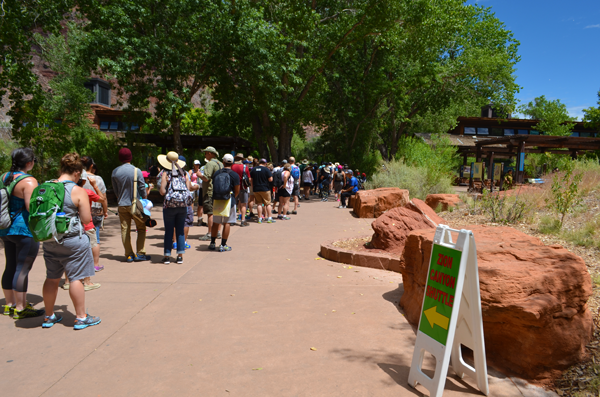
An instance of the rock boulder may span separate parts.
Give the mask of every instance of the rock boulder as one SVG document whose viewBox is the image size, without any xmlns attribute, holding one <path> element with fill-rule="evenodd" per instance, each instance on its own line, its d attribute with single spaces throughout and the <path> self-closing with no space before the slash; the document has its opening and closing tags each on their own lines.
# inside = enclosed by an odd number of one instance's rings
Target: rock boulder
<svg viewBox="0 0 600 397">
<path fill-rule="evenodd" d="M 447 211 L 449 207 L 456 207 L 461 200 L 457 194 L 429 194 L 426 198 L 425 203 L 430 207 L 435 210 L 440 206 L 442 211 Z"/>
<path fill-rule="evenodd" d="M 409 199 L 409 191 L 404 189 L 394 188 L 378 188 L 380 189 L 366 190 L 362 190 L 357 193 L 353 205 L 353 212 L 360 218 L 376 218 L 385 212 L 393 208 L 405 206 Z"/>
<path fill-rule="evenodd" d="M 486 352 L 488 362 L 504 372 L 531 379 L 543 380 L 556 375 L 573 364 L 582 361 L 586 356 L 585 346 L 591 340 L 593 328 L 592 315 L 586 304 L 592 292 L 591 277 L 584 262 L 580 257 L 557 245 L 545 246 L 540 240 L 509 227 L 470 226 L 465 228 L 473 231 L 477 248 Z M 418 324 L 434 234 L 434 229 L 414 231 L 407 236 L 400 268 L 403 276 L 404 292 L 400 302 L 408 321 L 414 325 Z"/>
<path fill-rule="evenodd" d="M 403 207 L 394 208 L 379 217 L 372 223 L 372 227 L 375 232 L 371 240 L 371 245 L 375 248 L 385 250 L 388 252 L 401 255 L 409 233 L 414 230 L 425 229 L 434 229 L 439 223 L 446 223 L 433 210 L 422 201 L 418 199 L 413 199 Z"/>
</svg>

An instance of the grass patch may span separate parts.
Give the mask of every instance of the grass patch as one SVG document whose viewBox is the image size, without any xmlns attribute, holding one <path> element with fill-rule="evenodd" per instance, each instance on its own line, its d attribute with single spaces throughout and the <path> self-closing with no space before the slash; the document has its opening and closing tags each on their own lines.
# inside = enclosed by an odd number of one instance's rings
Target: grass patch
<svg viewBox="0 0 600 397">
<path fill-rule="evenodd" d="M 582 223 L 578 224 L 578 226 L 572 230 L 565 230 L 561 233 L 564 239 L 580 246 L 600 248 L 600 235 L 598 218 Z"/>
<path fill-rule="evenodd" d="M 538 227 L 539 232 L 546 234 L 557 234 L 560 230 L 561 225 L 559 220 L 550 216 L 545 215 L 541 217 Z"/>
</svg>

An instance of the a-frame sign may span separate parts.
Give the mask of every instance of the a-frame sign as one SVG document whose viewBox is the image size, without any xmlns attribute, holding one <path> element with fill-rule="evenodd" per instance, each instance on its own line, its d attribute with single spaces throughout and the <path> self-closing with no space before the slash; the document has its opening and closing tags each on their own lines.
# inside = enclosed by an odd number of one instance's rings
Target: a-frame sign
<svg viewBox="0 0 600 397">
<path fill-rule="evenodd" d="M 441 397 L 443 392 L 450 363 L 458 376 L 462 379 L 466 374 L 477 380 L 477 386 L 487 396 L 489 392 L 483 330 L 476 249 L 473 233 L 467 230 L 454 230 L 445 225 L 439 225 L 435 234 L 417 335 L 408 381 L 413 388 L 419 383 L 429 390 L 431 397 Z M 426 350 L 437 360 L 433 379 L 426 375 L 422 370 L 424 357 Z M 464 362 L 462 355 L 461 345 L 473 350 L 474 368 Z M 451 232 L 458 232 L 457 242 L 453 244 Z"/>
</svg>

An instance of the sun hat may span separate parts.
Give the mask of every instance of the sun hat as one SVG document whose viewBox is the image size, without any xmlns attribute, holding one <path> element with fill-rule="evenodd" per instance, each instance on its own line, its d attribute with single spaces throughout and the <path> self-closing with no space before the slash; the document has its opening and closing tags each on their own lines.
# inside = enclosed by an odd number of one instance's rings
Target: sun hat
<svg viewBox="0 0 600 397">
<path fill-rule="evenodd" d="M 224 155 L 223 160 L 224 163 L 233 163 L 234 161 L 234 159 L 232 155 L 228 153 Z"/>
<path fill-rule="evenodd" d="M 254 160 L 253 156 L 248 156 L 247 159 L 248 161 L 252 162 Z"/>
<path fill-rule="evenodd" d="M 176 152 L 172 151 L 170 151 L 165 155 L 161 154 L 157 156 L 157 159 L 160 165 L 166 169 L 171 170 L 172 170 L 172 162 L 176 161 L 179 165 L 180 169 L 181 168 L 185 167 L 186 163 L 185 161 L 179 160 L 179 156 Z"/>
<path fill-rule="evenodd" d="M 244 155 L 241 153 L 236 153 L 234 157 L 235 160 L 240 159 L 240 160 L 244 158 Z"/>
<path fill-rule="evenodd" d="M 302 164 L 307 164 L 310 162 L 306 159 L 303 159 L 302 162 Z"/>
<path fill-rule="evenodd" d="M 204 152 L 208 152 L 213 153 L 217 155 L 218 158 L 219 154 L 214 147 L 210 146 L 209 146 L 204 149 L 201 150 Z"/>
</svg>

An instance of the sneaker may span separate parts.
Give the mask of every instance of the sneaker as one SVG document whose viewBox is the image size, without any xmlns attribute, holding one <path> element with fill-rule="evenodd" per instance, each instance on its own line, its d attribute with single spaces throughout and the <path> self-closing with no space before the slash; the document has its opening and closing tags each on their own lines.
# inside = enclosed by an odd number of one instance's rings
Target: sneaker
<svg viewBox="0 0 600 397">
<path fill-rule="evenodd" d="M 90 284 L 84 285 L 84 290 L 87 291 L 100 288 L 101 284 L 99 283 L 94 283 Z"/>
<path fill-rule="evenodd" d="M 290 215 L 291 213 L 292 212 L 288 211 L 287 210 L 286 215 Z"/>
<path fill-rule="evenodd" d="M 134 256 L 132 255 L 130 255 L 126 257 L 126 262 L 128 263 L 132 263 L 134 260 Z"/>
<path fill-rule="evenodd" d="M 55 324 L 61 321 L 62 321 L 62 317 L 54 313 L 52 316 L 45 316 L 44 321 L 42 324 L 42 327 L 45 328 L 50 328 Z"/>
<path fill-rule="evenodd" d="M 340 206 L 337 208 L 342 209 L 345 207 L 343 205 L 338 205 Z"/>
<path fill-rule="evenodd" d="M 244 227 L 249 226 L 249 223 L 246 221 L 240 223 L 240 227 Z"/>
<path fill-rule="evenodd" d="M 100 271 L 104 270 L 104 266 L 94 266 L 95 272 L 100 272 Z"/>
<path fill-rule="evenodd" d="M 297 211 L 293 210 L 295 211 L 292 211 L 292 214 L 297 215 Z"/>
<path fill-rule="evenodd" d="M 162 259 L 162 263 L 165 264 L 170 264 L 170 257 L 168 256 L 166 256 Z"/>
<path fill-rule="evenodd" d="M 176 250 L 177 248 L 177 243 L 175 242 L 173 242 L 172 247 L 173 250 Z"/>
<path fill-rule="evenodd" d="M 190 244 L 186 241 L 185 245 L 185 249 L 191 249 L 191 248 Z"/>
<path fill-rule="evenodd" d="M 13 314 L 13 319 L 22 319 L 32 317 L 37 317 L 42 315 L 46 312 L 45 311 L 44 309 L 35 309 L 28 305 L 22 310 L 20 311 L 14 309 Z"/>
<path fill-rule="evenodd" d="M 346 207 L 348 206 L 343 206 L 344 209 L 348 208 Z"/>
<path fill-rule="evenodd" d="M 178 255 L 177 258 L 176 262 L 177 264 L 181 264 L 183 263 L 183 259 L 182 255 Z"/>
<path fill-rule="evenodd" d="M 241 221 L 242 219 L 242 214 L 238 214 L 236 219 Z"/>
<path fill-rule="evenodd" d="M 257 222 L 258 224 L 262 224 L 263 223 L 263 219 L 261 218 L 259 218 Z"/>
<path fill-rule="evenodd" d="M 134 257 L 134 261 L 137 262 L 146 261 L 150 261 L 151 257 L 151 256 L 143 254 L 138 254 Z"/>
<path fill-rule="evenodd" d="M 217 248 L 216 247 L 215 243 L 211 243 L 210 245 L 209 243 L 208 249 L 213 251 Z"/>
<path fill-rule="evenodd" d="M 283 216 L 277 219 L 286 220 L 290 220 L 291 218 L 287 216 Z"/>
<path fill-rule="evenodd" d="M 14 306 L 8 305 L 2 305 L 4 309 L 3 314 L 8 316 L 13 314 L 14 310 Z"/>
<path fill-rule="evenodd" d="M 82 319 L 77 319 L 75 320 L 74 329 L 77 330 L 83 329 L 92 326 L 99 324 L 101 321 L 100 317 L 91 316 L 88 314 L 85 319 L 81 320 Z"/>
<path fill-rule="evenodd" d="M 276 223 L 276 221 L 271 218 L 267 219 L 266 223 Z"/>
<path fill-rule="evenodd" d="M 70 285 L 69 283 L 65 283 L 60 287 L 64 290 L 69 290 Z"/>
<path fill-rule="evenodd" d="M 232 250 L 232 248 L 226 245 L 220 245 L 219 250 L 219 252 L 227 252 Z"/>
<path fill-rule="evenodd" d="M 199 240 L 204 241 L 209 241 L 211 240 L 211 236 L 210 233 L 206 233 L 208 234 L 202 235 L 199 239 Z"/>
</svg>

